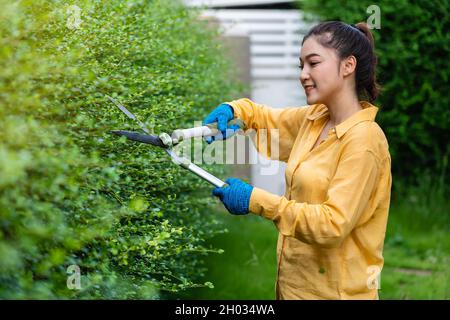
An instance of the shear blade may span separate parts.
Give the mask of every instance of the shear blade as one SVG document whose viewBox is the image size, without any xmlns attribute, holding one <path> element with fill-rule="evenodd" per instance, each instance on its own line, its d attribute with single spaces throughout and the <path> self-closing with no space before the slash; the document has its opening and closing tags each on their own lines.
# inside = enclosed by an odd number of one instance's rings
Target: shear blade
<svg viewBox="0 0 450 320">
<path fill-rule="evenodd" d="M 166 148 L 166 147 L 158 136 L 143 134 L 138 133 L 136 132 L 121 130 L 114 130 L 116 131 L 112 131 L 112 133 L 118 135 L 125 136 L 130 140 L 153 145 L 159 147 Z"/>
</svg>

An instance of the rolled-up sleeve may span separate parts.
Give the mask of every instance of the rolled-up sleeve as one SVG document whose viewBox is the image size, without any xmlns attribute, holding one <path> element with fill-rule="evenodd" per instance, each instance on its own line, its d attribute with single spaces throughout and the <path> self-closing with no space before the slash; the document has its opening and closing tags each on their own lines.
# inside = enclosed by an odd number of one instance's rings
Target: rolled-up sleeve
<svg viewBox="0 0 450 320">
<path fill-rule="evenodd" d="M 377 183 L 379 171 L 379 162 L 375 154 L 369 150 L 355 152 L 348 152 L 342 156 L 335 173 L 330 183 L 327 193 L 326 201 L 320 204 L 310 204 L 289 200 L 285 197 L 272 194 L 259 188 L 254 188 L 251 196 L 249 208 L 252 213 L 263 216 L 273 221 L 282 235 L 294 237 L 309 244 L 315 244 L 326 247 L 338 247 L 355 226 L 364 211 L 367 207 L 371 196 Z"/>
</svg>

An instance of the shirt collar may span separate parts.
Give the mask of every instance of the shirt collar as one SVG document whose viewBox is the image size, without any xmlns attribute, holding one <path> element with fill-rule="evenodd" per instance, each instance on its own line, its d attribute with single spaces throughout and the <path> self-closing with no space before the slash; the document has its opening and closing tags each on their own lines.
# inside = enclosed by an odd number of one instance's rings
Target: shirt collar
<svg viewBox="0 0 450 320">
<path fill-rule="evenodd" d="M 374 121 L 379 108 L 366 101 L 360 101 L 360 105 L 361 105 L 363 109 L 355 113 L 348 118 L 344 121 L 335 127 L 336 134 L 338 138 L 341 138 L 350 128 L 359 123 L 363 121 Z M 322 104 L 318 109 L 318 111 L 308 116 L 307 115 L 307 119 L 314 121 L 315 120 L 323 117 L 329 114 L 328 108 Z"/>
</svg>

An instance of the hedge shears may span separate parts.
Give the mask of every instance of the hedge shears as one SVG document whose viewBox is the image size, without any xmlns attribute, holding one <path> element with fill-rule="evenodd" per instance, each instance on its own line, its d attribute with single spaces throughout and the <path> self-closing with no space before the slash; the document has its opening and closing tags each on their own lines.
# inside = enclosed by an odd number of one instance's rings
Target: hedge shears
<svg viewBox="0 0 450 320">
<path fill-rule="evenodd" d="M 221 132 L 217 129 L 217 124 L 209 124 L 204 126 L 187 129 L 177 129 L 170 135 L 166 133 L 161 133 L 159 136 L 151 134 L 144 124 L 132 113 L 115 99 L 109 96 L 106 97 L 129 118 L 135 121 L 146 134 L 143 134 L 138 132 L 122 130 L 115 130 L 111 133 L 118 135 L 127 137 L 130 140 L 152 145 L 163 148 L 167 154 L 171 157 L 174 163 L 188 170 L 217 187 L 222 187 L 228 185 L 220 179 L 211 174 L 190 161 L 189 159 L 178 156 L 172 149 L 172 147 L 189 138 L 214 136 Z M 244 127 L 243 122 L 238 119 L 234 119 L 228 123 L 231 124 L 237 124 L 242 128 Z"/>
</svg>

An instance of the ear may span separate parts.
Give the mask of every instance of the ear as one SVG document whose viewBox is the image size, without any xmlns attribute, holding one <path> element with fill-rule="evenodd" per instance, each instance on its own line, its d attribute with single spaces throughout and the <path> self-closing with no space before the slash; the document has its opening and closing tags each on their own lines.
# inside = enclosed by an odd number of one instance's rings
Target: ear
<svg viewBox="0 0 450 320">
<path fill-rule="evenodd" d="M 356 69 L 357 62 L 356 58 L 352 55 L 350 55 L 350 56 L 344 59 L 341 64 L 342 72 L 343 76 L 345 77 L 351 75 Z"/>
</svg>

